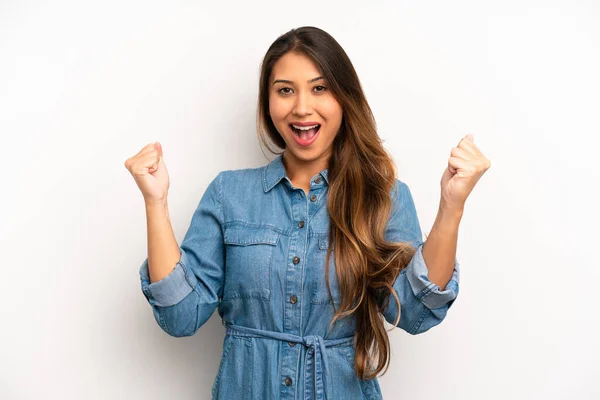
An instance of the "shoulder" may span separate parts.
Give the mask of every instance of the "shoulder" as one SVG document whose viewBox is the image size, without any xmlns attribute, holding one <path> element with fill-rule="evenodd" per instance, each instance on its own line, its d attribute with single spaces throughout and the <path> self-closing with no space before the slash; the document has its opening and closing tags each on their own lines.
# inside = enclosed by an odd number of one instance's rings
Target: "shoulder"
<svg viewBox="0 0 600 400">
<path fill-rule="evenodd" d="M 396 178 L 395 183 L 392 188 L 391 191 L 391 195 L 393 199 L 397 199 L 401 198 L 406 195 L 407 191 L 409 194 L 410 190 L 407 184 L 408 183 L 406 183 L 398 178 Z"/>
<path fill-rule="evenodd" d="M 256 197 L 257 195 L 264 194 L 263 185 L 263 180 L 264 176 L 263 171 L 266 167 L 264 166 L 257 167 L 236 169 L 229 169 L 220 171 L 215 179 L 217 180 L 224 199 L 229 198 L 235 198 L 241 201 L 248 201 L 250 196 Z"/>
<path fill-rule="evenodd" d="M 217 177 L 219 177 L 223 185 L 244 185 L 246 186 L 257 182 L 260 183 L 262 178 L 262 172 L 265 166 L 261 166 L 259 167 L 246 168 L 236 169 L 229 169 L 220 171 Z"/>
<path fill-rule="evenodd" d="M 415 208 L 415 204 L 413 196 L 408 184 L 405 182 L 397 178 L 395 184 L 392 189 L 390 194 L 392 201 L 393 214 L 394 214 L 400 211 L 404 211 L 408 210 L 414 212 Z"/>
</svg>

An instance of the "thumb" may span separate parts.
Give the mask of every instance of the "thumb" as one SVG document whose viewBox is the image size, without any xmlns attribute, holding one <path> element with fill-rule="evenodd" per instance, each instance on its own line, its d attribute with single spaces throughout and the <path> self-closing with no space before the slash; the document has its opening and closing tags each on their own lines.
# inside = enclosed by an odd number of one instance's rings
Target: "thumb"
<svg viewBox="0 0 600 400">
<path fill-rule="evenodd" d="M 161 156 L 163 155 L 162 144 L 161 146 L 160 142 L 155 142 L 154 145 L 155 147 L 158 152 L 159 156 Z"/>
<path fill-rule="evenodd" d="M 155 142 L 155 147 L 158 152 L 159 158 L 158 164 L 163 164 L 164 166 L 164 159 L 162 145 L 159 143 L 161 142 Z"/>
</svg>

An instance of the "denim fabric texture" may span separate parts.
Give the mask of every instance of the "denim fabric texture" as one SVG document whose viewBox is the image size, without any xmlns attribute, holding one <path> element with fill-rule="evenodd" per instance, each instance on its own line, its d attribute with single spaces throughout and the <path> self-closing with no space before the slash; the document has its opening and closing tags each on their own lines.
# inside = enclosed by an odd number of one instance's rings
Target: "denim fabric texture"
<svg viewBox="0 0 600 400">
<path fill-rule="evenodd" d="M 325 256 L 328 248 L 329 218 L 327 207 L 328 177 L 326 169 L 311 178 L 309 194 L 293 186 L 285 171 L 281 154 L 263 167 L 222 171 L 210 182 L 194 213 L 188 230 L 180 246 L 181 258 L 171 273 L 158 282 L 150 283 L 147 258 L 140 267 L 141 288 L 160 327 L 172 337 L 192 336 L 217 309 L 226 329 L 221 360 L 212 389 L 212 399 L 383 399 L 377 378 L 362 381 L 355 376 L 353 362 L 355 350 L 352 341 L 356 326 L 353 317 L 338 321 L 332 330 L 327 328 L 334 312 L 325 281 Z M 401 302 L 402 312 L 398 327 L 413 335 L 425 332 L 443 320 L 459 292 L 459 264 L 456 260 L 452 278 L 443 291 L 428 279 L 428 271 L 422 255 L 422 234 L 411 192 L 406 184 L 398 180 L 392 191 L 393 207 L 385 237 L 391 241 L 410 242 L 417 250 L 410 263 L 397 278 L 394 287 Z M 329 265 L 329 279 L 334 303 L 339 304 L 339 290 L 333 253 Z M 395 300 L 391 298 L 383 317 L 392 325 L 398 312 Z"/>
</svg>

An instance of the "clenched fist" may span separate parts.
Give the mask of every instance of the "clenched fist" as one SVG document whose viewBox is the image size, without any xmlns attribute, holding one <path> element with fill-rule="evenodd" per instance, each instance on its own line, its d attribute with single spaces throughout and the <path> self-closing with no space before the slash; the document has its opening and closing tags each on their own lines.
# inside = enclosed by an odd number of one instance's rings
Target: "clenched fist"
<svg viewBox="0 0 600 400">
<path fill-rule="evenodd" d="M 160 204 L 166 202 L 169 185 L 169 178 L 166 166 L 164 162 L 161 143 L 151 143 L 142 148 L 140 152 L 125 161 L 125 167 L 129 170 L 142 193 L 144 200 L 147 204 Z"/>
<path fill-rule="evenodd" d="M 467 198 L 483 174 L 490 168 L 491 164 L 490 160 L 486 158 L 474 143 L 472 134 L 467 134 L 459 143 L 456 147 L 452 148 L 448 161 L 448 165 L 444 172 L 441 181 L 441 204 L 442 208 L 450 210 L 463 210 Z"/>
</svg>

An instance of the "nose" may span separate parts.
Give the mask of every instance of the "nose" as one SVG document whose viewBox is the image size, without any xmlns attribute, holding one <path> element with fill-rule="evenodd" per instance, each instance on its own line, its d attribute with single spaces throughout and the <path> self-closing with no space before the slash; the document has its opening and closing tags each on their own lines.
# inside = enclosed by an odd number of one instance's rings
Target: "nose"
<svg viewBox="0 0 600 400">
<path fill-rule="evenodd" d="M 296 98 L 296 100 L 293 111 L 293 114 L 299 116 L 311 115 L 313 106 L 312 103 L 312 97 L 308 94 L 301 92 Z"/>
</svg>

